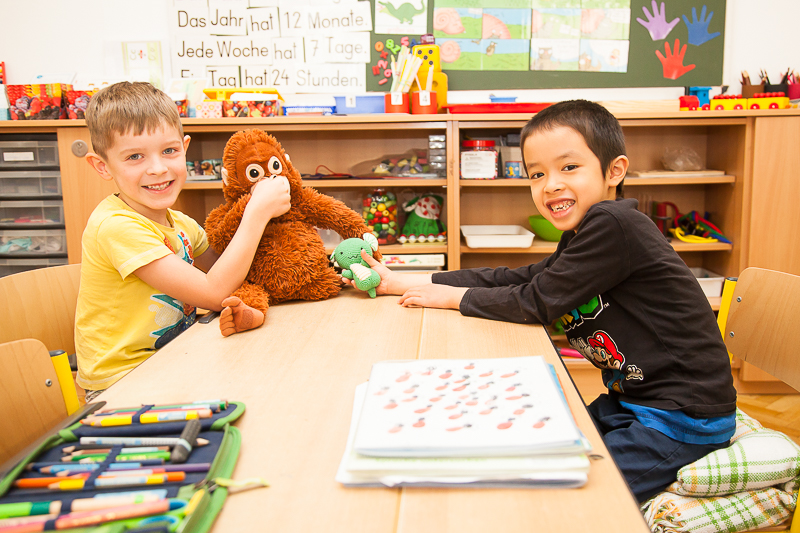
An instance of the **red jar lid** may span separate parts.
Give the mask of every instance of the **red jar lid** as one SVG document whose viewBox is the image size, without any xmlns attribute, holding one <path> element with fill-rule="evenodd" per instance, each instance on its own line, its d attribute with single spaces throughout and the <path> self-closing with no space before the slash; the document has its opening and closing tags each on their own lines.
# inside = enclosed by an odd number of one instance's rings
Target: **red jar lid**
<svg viewBox="0 0 800 533">
<path fill-rule="evenodd" d="M 489 140 L 467 140 L 462 142 L 462 147 L 466 148 L 485 147 L 489 147 L 493 148 L 495 145 L 495 141 Z"/>
</svg>

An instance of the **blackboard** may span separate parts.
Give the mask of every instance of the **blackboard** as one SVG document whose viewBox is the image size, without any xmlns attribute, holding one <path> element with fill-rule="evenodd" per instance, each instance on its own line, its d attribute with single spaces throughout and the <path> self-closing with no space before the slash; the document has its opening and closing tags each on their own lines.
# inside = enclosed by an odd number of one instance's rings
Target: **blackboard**
<svg viewBox="0 0 800 533">
<path fill-rule="evenodd" d="M 711 86 L 721 85 L 722 80 L 725 16 L 726 0 L 706 0 L 701 2 L 689 0 L 663 0 L 666 8 L 666 21 L 681 18 L 664 39 L 654 41 L 649 32 L 636 18 L 646 19 L 642 8 L 646 7 L 652 16 L 653 8 L 651 0 L 631 0 L 628 65 L 627 72 L 600 72 L 528 70 L 524 71 L 484 71 L 444 70 L 448 77 L 449 90 L 535 89 L 542 88 L 581 88 Z M 378 83 L 384 78 L 383 69 L 378 67 L 381 56 L 375 45 L 378 41 L 385 44 L 388 38 L 399 44 L 404 37 L 419 42 L 419 35 L 397 34 L 377 34 L 373 31 L 371 35 L 371 62 L 367 66 L 367 91 L 388 91 L 389 83 Z M 663 64 L 656 55 L 656 50 L 666 57 L 665 43 L 669 43 L 671 52 L 677 38 L 686 49 L 683 65 L 695 64 L 695 68 L 674 79 L 665 77 Z M 683 16 L 695 27 L 692 7 L 700 21 L 706 21 L 713 12 L 708 28 L 708 34 L 720 33 L 715 37 L 698 45 L 689 43 L 689 28 L 684 21 Z M 427 8 L 428 30 L 432 32 L 435 0 L 424 0 Z M 396 6 L 406 3 L 419 7 L 422 0 L 388 0 Z M 375 0 L 370 0 L 374 16 Z M 705 18 L 702 14 L 704 5 L 706 9 Z M 476 1 L 476 5 L 489 3 Z"/>
</svg>

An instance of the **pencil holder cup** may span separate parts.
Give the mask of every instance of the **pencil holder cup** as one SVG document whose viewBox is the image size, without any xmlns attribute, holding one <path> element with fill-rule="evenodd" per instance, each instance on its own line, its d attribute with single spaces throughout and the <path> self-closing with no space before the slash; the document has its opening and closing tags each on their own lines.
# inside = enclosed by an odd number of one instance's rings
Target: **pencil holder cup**
<svg viewBox="0 0 800 533">
<path fill-rule="evenodd" d="M 786 95 L 788 95 L 788 84 L 782 83 L 784 84 L 765 84 L 764 89 L 766 90 L 763 92 L 772 92 L 776 93 L 778 92 L 782 92 Z"/>
<path fill-rule="evenodd" d="M 787 97 L 792 100 L 800 99 L 800 84 L 789 84 L 787 91 Z"/>
<path fill-rule="evenodd" d="M 411 114 L 435 114 L 438 112 L 437 99 L 437 93 L 434 91 L 425 91 L 421 90 L 412 93 L 411 98 Z"/>
<path fill-rule="evenodd" d="M 385 93 L 385 113 L 409 113 L 409 94 L 407 93 L 395 92 Z"/>
<path fill-rule="evenodd" d="M 755 94 L 762 93 L 764 92 L 764 84 L 753 85 L 751 84 L 743 84 L 742 87 L 742 93 L 741 93 L 744 98 L 753 98 Z"/>
</svg>

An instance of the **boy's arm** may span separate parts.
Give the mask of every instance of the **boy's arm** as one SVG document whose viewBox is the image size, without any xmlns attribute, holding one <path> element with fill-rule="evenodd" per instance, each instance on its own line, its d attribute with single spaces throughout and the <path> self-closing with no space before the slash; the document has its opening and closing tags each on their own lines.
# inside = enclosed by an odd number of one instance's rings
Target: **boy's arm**
<svg viewBox="0 0 800 533">
<path fill-rule="evenodd" d="M 594 297 L 616 286 L 629 277 L 632 269 L 630 255 L 622 228 L 615 217 L 599 210 L 591 218 L 587 216 L 579 231 L 559 256 L 553 260 L 549 267 L 533 276 L 530 282 L 519 285 L 485 288 L 473 288 L 466 291 L 458 307 L 463 315 L 520 323 L 549 323 L 575 308 L 588 302 Z"/>
<path fill-rule="evenodd" d="M 206 273 L 185 262 L 173 254 L 158 259 L 137 269 L 134 273 L 147 284 L 168 295 L 188 304 L 212 310 L 222 310 L 221 302 L 239 287 L 245 278 L 266 225 L 270 219 L 279 216 L 290 209 L 289 185 L 285 178 L 277 178 L 273 180 L 262 180 L 254 186 L 251 198 L 243 214 L 241 224 L 225 250 L 213 264 Z M 207 264 L 214 256 L 210 256 L 200 264 Z M 208 251 L 197 258 L 201 259 Z"/>
</svg>

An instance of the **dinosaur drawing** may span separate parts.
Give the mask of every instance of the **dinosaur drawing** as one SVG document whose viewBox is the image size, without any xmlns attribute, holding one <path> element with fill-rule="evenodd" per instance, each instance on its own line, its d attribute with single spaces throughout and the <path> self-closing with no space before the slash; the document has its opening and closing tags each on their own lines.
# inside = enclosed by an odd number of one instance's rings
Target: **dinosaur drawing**
<svg viewBox="0 0 800 533">
<path fill-rule="evenodd" d="M 382 6 L 381 11 L 387 13 L 398 20 L 400 24 L 407 22 L 412 25 L 413 21 L 413 17 L 418 14 L 426 12 L 426 5 L 425 0 L 421 0 L 421 7 L 418 9 L 414 7 L 411 3 L 406 2 L 397 7 L 390 3 L 385 1 L 379 1 L 378 4 Z"/>
</svg>

